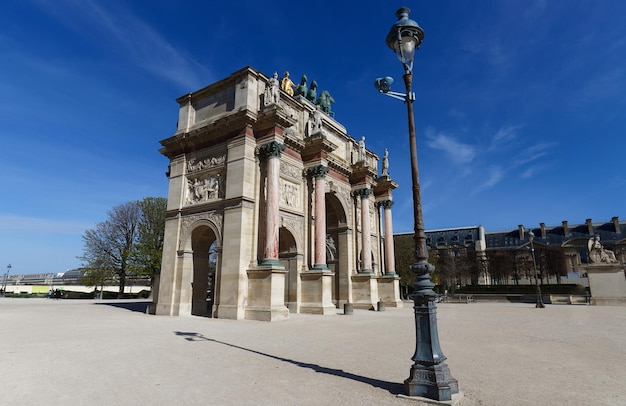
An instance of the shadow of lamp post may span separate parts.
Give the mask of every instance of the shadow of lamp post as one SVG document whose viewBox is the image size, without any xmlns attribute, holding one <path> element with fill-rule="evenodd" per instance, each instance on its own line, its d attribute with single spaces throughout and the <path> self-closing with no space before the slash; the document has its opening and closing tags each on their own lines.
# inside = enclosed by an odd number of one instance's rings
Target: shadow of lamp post
<svg viewBox="0 0 626 406">
<path fill-rule="evenodd" d="M 404 101 L 407 106 L 411 164 L 414 217 L 414 254 L 416 261 L 410 268 L 416 275 L 414 290 L 410 297 L 414 302 L 414 308 L 416 332 L 416 348 L 412 359 L 414 363 L 410 370 L 410 376 L 404 382 L 406 394 L 410 396 L 418 396 L 440 401 L 451 400 L 452 395 L 458 393 L 458 383 L 450 374 L 448 366 L 444 362 L 446 358 L 441 350 L 438 335 L 434 286 L 429 277 L 434 268 L 428 261 L 425 230 L 422 215 L 413 104 L 416 95 L 412 92 L 412 72 L 414 51 L 418 49 L 424 37 L 424 32 L 415 21 L 409 19 L 410 9 L 402 7 L 396 13 L 398 20 L 391 28 L 385 42 L 397 55 L 404 69 L 403 77 L 406 90 L 406 94 L 391 91 L 392 77 L 378 78 L 374 83 L 379 93 Z"/>
<path fill-rule="evenodd" d="M 542 299 L 542 295 L 540 286 L 539 281 L 539 276 L 537 271 L 535 254 L 534 245 L 533 241 L 535 236 L 532 230 L 528 230 L 528 239 L 529 239 L 534 272 L 535 276 L 536 294 L 537 295 L 536 300 L 536 308 L 545 308 L 545 306 Z"/>
</svg>

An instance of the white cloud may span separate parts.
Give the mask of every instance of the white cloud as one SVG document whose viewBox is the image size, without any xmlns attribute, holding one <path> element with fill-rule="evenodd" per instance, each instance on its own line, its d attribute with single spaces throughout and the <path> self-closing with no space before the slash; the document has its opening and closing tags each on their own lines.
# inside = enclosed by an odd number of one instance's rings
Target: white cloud
<svg viewBox="0 0 626 406">
<path fill-rule="evenodd" d="M 53 5 L 40 1 L 40 5 L 70 28 L 82 32 L 100 31 L 96 41 L 109 41 L 103 45 L 115 50 L 120 50 L 123 56 L 134 64 L 156 76 L 166 79 L 186 89 L 196 89 L 207 77 L 199 78 L 199 74 L 207 74 L 205 68 L 179 51 L 164 37 L 140 18 L 132 14 L 130 10 L 119 5 L 112 6 L 106 3 L 100 4 L 96 1 L 85 0 L 77 1 L 64 1 L 60 0 Z M 58 3 L 64 3 L 60 7 Z"/>
<path fill-rule="evenodd" d="M 474 195 L 485 190 L 489 189 L 493 187 L 497 184 L 503 179 L 506 172 L 504 169 L 499 166 L 490 166 L 484 173 L 484 181 L 475 189 L 473 193 Z"/>
<path fill-rule="evenodd" d="M 493 137 L 493 143 L 510 142 L 516 139 L 517 137 L 520 126 L 507 125 L 500 128 Z"/>
<path fill-rule="evenodd" d="M 520 157 L 514 162 L 517 166 L 525 164 L 539 159 L 545 156 L 549 153 L 549 149 L 553 147 L 556 143 L 542 142 L 533 145 L 527 148 L 520 152 Z"/>
<path fill-rule="evenodd" d="M 433 128 L 428 128 L 426 131 L 427 145 L 432 148 L 443 151 L 452 158 L 452 160 L 459 164 L 465 164 L 473 161 L 477 153 L 475 148 L 471 145 L 462 143 L 447 135 L 441 132 L 437 133 Z"/>
</svg>

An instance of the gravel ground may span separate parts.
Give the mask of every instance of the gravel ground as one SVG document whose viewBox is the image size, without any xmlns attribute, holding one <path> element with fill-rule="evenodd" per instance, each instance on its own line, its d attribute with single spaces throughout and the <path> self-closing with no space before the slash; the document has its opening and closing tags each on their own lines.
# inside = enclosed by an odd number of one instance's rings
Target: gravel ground
<svg viewBox="0 0 626 406">
<path fill-rule="evenodd" d="M 146 302 L 87 301 L 2 298 L 0 302 L 0 391 L 2 404 L 27 405 L 44 403 L 52 405 L 420 405 L 417 401 L 395 396 L 403 393 L 403 381 L 407 378 L 415 345 L 412 306 L 380 312 L 355 310 L 351 316 L 291 315 L 288 321 L 274 323 L 183 317 L 150 316 L 138 311 L 145 309 Z M 452 375 L 457 379 L 463 395 L 460 405 L 626 405 L 626 307 L 549 305 L 543 310 L 528 304 L 479 303 L 469 304 L 438 304 L 438 325 L 441 345 Z"/>
</svg>

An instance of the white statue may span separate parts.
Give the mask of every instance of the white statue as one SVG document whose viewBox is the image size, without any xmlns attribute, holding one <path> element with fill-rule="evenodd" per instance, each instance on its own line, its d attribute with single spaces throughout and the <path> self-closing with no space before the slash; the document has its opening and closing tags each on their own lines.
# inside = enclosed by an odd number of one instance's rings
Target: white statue
<svg viewBox="0 0 626 406">
<path fill-rule="evenodd" d="M 319 106 L 316 106 L 316 109 L 310 114 L 309 123 L 310 127 L 309 136 L 310 136 L 319 132 L 322 132 L 322 114 Z"/>
<path fill-rule="evenodd" d="M 278 104 L 280 96 L 278 76 L 277 72 L 274 72 L 273 76 L 268 80 L 268 84 L 265 90 L 264 97 L 264 103 L 266 107 L 272 104 Z"/>
<path fill-rule="evenodd" d="M 386 148 L 385 151 L 383 158 L 382 165 L 382 175 L 384 176 L 388 176 L 389 161 L 388 158 L 388 151 Z"/>
<path fill-rule="evenodd" d="M 359 142 L 359 147 L 358 162 L 360 162 L 365 161 L 366 157 L 365 140 L 365 136 L 362 136 L 360 141 Z"/>
<path fill-rule="evenodd" d="M 588 240 L 588 255 L 590 262 L 597 263 L 618 263 L 618 262 L 613 251 L 605 249 L 600 242 L 600 238 L 599 235 L 596 235 Z"/>
</svg>

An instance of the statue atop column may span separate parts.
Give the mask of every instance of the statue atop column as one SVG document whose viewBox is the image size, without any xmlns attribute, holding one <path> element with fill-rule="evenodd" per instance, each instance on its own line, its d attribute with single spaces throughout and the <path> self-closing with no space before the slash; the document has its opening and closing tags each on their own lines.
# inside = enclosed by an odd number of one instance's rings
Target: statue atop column
<svg viewBox="0 0 626 406">
<path fill-rule="evenodd" d="M 366 160 L 366 155 L 365 140 L 365 136 L 362 136 L 360 142 L 359 140 L 358 158 L 358 162 L 362 162 Z"/>
<path fill-rule="evenodd" d="M 598 234 L 588 240 L 588 257 L 591 263 L 616 263 L 620 262 L 616 259 L 614 252 L 610 250 L 604 248 L 600 242 L 600 238 Z"/>
<path fill-rule="evenodd" d="M 322 133 L 322 114 L 319 106 L 316 106 L 316 109 L 310 114 L 309 119 L 309 136 L 311 136 L 317 133 Z"/>
<path fill-rule="evenodd" d="M 388 155 L 388 151 L 386 148 L 385 150 L 382 162 L 382 176 L 389 176 L 388 172 L 389 164 Z"/>
<path fill-rule="evenodd" d="M 329 115 L 333 115 L 335 114 L 331 112 L 331 104 L 335 102 L 334 98 L 333 98 L 327 90 L 323 90 L 317 100 L 317 104 L 319 104 L 323 112 L 324 112 Z"/>
<path fill-rule="evenodd" d="M 316 102 L 317 94 L 316 90 L 317 88 L 317 82 L 314 80 L 313 80 L 307 93 L 306 94 L 306 99 L 314 103 Z"/>
<path fill-rule="evenodd" d="M 286 71 L 283 78 L 281 79 L 280 83 L 281 89 L 287 93 L 288 94 L 292 96 L 294 95 L 294 91 L 293 88 L 295 85 L 291 80 L 289 77 L 290 75 L 288 71 Z"/>
<path fill-rule="evenodd" d="M 307 75 L 303 74 L 300 81 L 299 85 L 297 85 L 293 95 L 296 96 L 300 95 L 306 97 L 307 91 L 308 91 L 307 86 Z"/>
<path fill-rule="evenodd" d="M 273 76 L 269 79 L 264 95 L 264 104 L 266 107 L 272 104 L 278 104 L 280 97 L 279 85 L 278 76 L 277 72 L 274 72 Z"/>
</svg>

